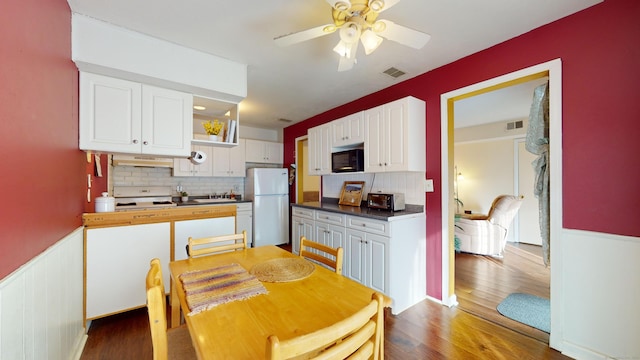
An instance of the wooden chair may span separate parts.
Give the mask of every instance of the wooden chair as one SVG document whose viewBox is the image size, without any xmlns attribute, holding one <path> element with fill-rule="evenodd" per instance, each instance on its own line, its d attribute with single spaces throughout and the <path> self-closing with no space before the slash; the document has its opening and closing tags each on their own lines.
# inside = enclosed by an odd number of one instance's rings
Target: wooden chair
<svg viewBox="0 0 640 360">
<path fill-rule="evenodd" d="M 336 273 L 340 275 L 342 274 L 343 255 L 343 247 L 332 248 L 310 240 L 303 236 L 300 237 L 300 256 L 320 262 L 334 269 Z M 311 248 L 327 254 L 332 255 L 334 259 L 307 250 L 307 248 Z"/>
<path fill-rule="evenodd" d="M 305 359 L 383 359 L 384 314 L 383 296 L 377 292 L 372 295 L 372 301 L 356 313 L 341 321 L 312 333 L 299 336 L 291 339 L 280 341 L 276 335 L 268 336 L 266 350 L 266 359 L 276 360 L 287 359 L 303 355 Z"/>
<path fill-rule="evenodd" d="M 225 251 L 236 250 L 242 250 L 247 248 L 247 241 L 246 230 L 243 230 L 242 233 L 201 238 L 195 239 L 189 236 L 187 248 L 187 253 L 190 259 L 191 258 L 198 256 L 214 254 Z"/>
<path fill-rule="evenodd" d="M 196 355 L 188 329 L 184 325 L 179 327 L 167 330 L 166 309 L 166 296 L 163 282 L 161 266 L 159 259 L 155 258 L 151 260 L 150 269 L 147 275 L 146 280 L 147 303 L 153 350 L 153 360 L 180 359 L 196 359 Z"/>
</svg>

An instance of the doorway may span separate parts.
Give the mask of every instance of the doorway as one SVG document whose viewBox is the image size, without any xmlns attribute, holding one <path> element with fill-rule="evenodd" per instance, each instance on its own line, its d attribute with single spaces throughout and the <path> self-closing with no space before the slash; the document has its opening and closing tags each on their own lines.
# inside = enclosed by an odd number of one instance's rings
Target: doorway
<svg viewBox="0 0 640 360">
<path fill-rule="evenodd" d="M 321 176 L 310 176 L 308 170 L 308 160 L 309 156 L 308 147 L 308 139 L 307 135 L 302 137 L 296 138 L 295 142 L 296 146 L 296 158 L 295 156 L 296 172 L 295 181 L 296 189 L 295 203 L 312 202 L 316 202 L 320 201 L 321 191 Z"/>
<path fill-rule="evenodd" d="M 453 243 L 454 239 L 454 199 L 450 194 L 453 187 L 454 172 L 453 153 L 453 105 L 455 101 L 480 94 L 518 84 L 542 77 L 548 76 L 550 97 L 549 102 L 551 157 L 549 167 L 551 175 L 550 186 L 551 240 L 554 244 L 556 251 L 551 253 L 552 266 L 550 280 L 551 306 L 552 319 L 549 345 L 554 348 L 559 348 L 561 344 L 554 335 L 562 332 L 562 314 L 553 308 L 560 309 L 563 302 L 562 295 L 562 281 L 561 277 L 562 259 L 559 252 L 561 239 L 559 233 L 561 229 L 562 209 L 562 172 L 561 161 L 562 157 L 561 78 L 561 59 L 557 59 L 472 85 L 441 95 L 441 177 L 441 195 L 447 198 L 442 201 L 442 294 L 442 303 L 451 307 L 457 304 L 455 289 L 455 255 Z"/>
</svg>

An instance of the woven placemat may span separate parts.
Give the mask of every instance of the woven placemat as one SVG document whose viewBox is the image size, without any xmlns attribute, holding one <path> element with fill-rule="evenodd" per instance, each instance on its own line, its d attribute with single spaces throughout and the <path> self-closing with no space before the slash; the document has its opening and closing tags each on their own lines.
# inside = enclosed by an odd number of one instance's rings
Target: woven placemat
<svg viewBox="0 0 640 360">
<path fill-rule="evenodd" d="M 315 266 L 310 262 L 302 258 L 280 258 L 270 260 L 254 265 L 249 272 L 259 280 L 265 282 L 288 282 L 303 279 L 311 275 L 315 269 Z"/>
<path fill-rule="evenodd" d="M 187 272 L 180 275 L 179 278 L 183 285 L 186 297 L 186 300 L 190 310 L 189 316 L 193 315 L 221 304 L 233 301 L 247 299 L 260 294 L 266 294 L 267 290 L 257 278 L 251 275 L 243 268 L 237 264 L 234 263 L 212 268 Z"/>
</svg>

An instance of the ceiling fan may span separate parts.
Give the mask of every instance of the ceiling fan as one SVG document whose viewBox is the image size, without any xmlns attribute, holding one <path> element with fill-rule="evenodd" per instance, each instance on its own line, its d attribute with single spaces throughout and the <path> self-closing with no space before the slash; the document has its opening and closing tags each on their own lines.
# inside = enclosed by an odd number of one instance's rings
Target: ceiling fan
<svg viewBox="0 0 640 360">
<path fill-rule="evenodd" d="M 378 15 L 401 0 L 326 0 L 332 7 L 332 13 L 333 23 L 316 27 L 306 30 L 281 36 L 274 39 L 275 43 L 280 46 L 287 46 L 319 37 L 338 31 L 341 39 L 333 50 L 340 55 L 338 71 L 350 70 L 356 62 L 356 54 L 359 39 L 362 44 L 366 55 L 372 53 L 382 42 L 384 38 L 417 49 L 421 48 L 431 39 L 430 35 L 397 24 L 388 20 L 378 20 Z"/>
</svg>

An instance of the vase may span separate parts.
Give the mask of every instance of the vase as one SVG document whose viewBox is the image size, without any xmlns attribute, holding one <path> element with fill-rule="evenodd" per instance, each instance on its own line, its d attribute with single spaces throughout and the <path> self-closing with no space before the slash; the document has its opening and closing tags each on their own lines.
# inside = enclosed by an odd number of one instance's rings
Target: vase
<svg viewBox="0 0 640 360">
<path fill-rule="evenodd" d="M 209 141 L 215 141 L 215 142 L 219 141 L 219 139 L 218 135 L 209 135 Z"/>
<path fill-rule="evenodd" d="M 182 202 L 187 202 L 188 200 L 188 196 L 182 196 L 181 199 Z"/>
</svg>

